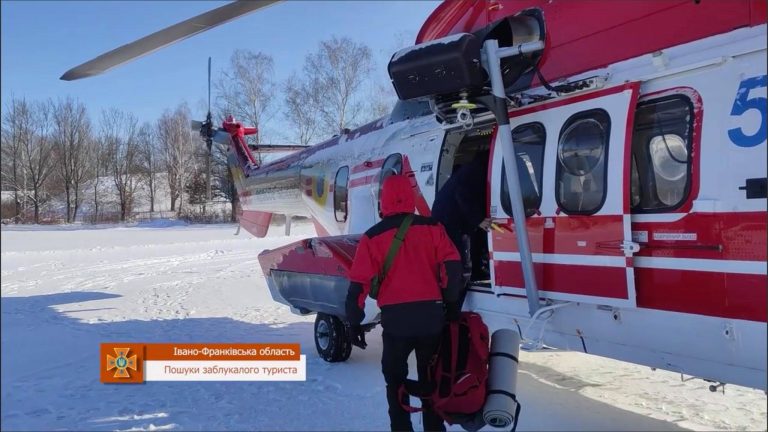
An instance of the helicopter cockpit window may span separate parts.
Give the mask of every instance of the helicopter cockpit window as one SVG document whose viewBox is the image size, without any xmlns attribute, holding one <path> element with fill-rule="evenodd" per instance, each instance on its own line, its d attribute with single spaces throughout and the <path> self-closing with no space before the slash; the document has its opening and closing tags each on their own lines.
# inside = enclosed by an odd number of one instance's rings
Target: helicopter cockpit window
<svg viewBox="0 0 768 432">
<path fill-rule="evenodd" d="M 402 174 L 402 157 L 400 153 L 395 153 L 388 156 L 383 163 L 381 171 L 379 175 L 379 184 L 377 196 L 378 204 L 378 210 L 380 213 L 381 207 L 381 201 L 380 199 L 382 186 L 386 178 L 392 175 Z"/>
<path fill-rule="evenodd" d="M 339 168 L 336 175 L 334 185 L 334 204 L 335 218 L 337 222 L 346 222 L 348 213 L 348 191 L 349 169 L 347 166 Z"/>
<path fill-rule="evenodd" d="M 546 134 L 544 126 L 540 123 L 528 123 L 516 127 L 512 132 L 513 141 L 517 155 L 517 167 L 523 201 L 527 217 L 533 214 L 539 209 L 542 199 L 542 172 Z M 511 216 L 512 212 L 505 167 L 502 161 L 501 198 L 501 205 L 506 214 Z"/>
<path fill-rule="evenodd" d="M 692 104 L 686 96 L 677 95 L 641 103 L 636 110 L 632 150 L 636 174 L 631 177 L 632 205 L 633 211 L 644 212 L 655 212 L 672 210 L 680 206 L 687 198 L 690 187 L 692 119 Z"/>
<path fill-rule="evenodd" d="M 561 130 L 557 153 L 558 159 L 556 171 L 556 196 L 558 205 L 566 214 L 593 214 L 601 208 L 605 199 L 608 143 L 610 132 L 610 118 L 606 111 L 599 109 L 576 113 L 566 122 Z"/>
</svg>

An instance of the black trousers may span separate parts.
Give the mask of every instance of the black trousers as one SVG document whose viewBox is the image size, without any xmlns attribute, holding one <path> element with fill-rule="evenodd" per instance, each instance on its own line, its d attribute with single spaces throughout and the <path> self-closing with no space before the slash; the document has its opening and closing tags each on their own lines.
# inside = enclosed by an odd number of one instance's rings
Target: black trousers
<svg viewBox="0 0 768 432">
<path fill-rule="evenodd" d="M 465 242 L 465 234 L 463 230 L 457 228 L 451 227 L 450 228 L 446 227 L 446 232 L 449 238 L 456 248 L 458 252 L 465 271 L 471 271 L 471 262 L 470 251 L 467 242 Z"/>
<path fill-rule="evenodd" d="M 383 339 L 382 370 L 386 384 L 386 394 L 392 431 L 413 431 L 410 414 L 401 407 L 398 393 L 401 386 L 406 381 L 408 374 L 408 358 L 411 352 L 415 350 L 417 364 L 418 378 L 423 384 L 427 379 L 427 371 L 430 360 L 438 348 L 441 336 L 440 334 L 423 337 L 405 337 L 390 335 L 385 330 L 382 334 Z M 429 403 L 422 400 L 424 431 L 445 431 L 443 420 L 429 408 Z M 407 394 L 405 402 L 409 402 Z"/>
</svg>

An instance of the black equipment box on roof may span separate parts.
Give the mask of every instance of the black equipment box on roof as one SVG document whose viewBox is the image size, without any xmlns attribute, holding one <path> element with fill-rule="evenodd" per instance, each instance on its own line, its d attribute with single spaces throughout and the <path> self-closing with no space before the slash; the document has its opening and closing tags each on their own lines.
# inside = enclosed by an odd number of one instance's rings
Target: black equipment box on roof
<svg viewBox="0 0 768 432">
<path fill-rule="evenodd" d="M 487 75 L 481 65 L 481 40 L 471 33 L 459 33 L 404 49 L 395 53 L 389 62 L 388 71 L 398 97 L 403 100 L 447 94 L 482 87 Z"/>
</svg>

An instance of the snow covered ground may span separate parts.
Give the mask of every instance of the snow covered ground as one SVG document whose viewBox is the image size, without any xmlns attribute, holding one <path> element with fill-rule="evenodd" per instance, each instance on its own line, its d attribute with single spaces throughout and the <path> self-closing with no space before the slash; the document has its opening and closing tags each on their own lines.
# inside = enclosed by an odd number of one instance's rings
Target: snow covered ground
<svg viewBox="0 0 768 432">
<path fill-rule="evenodd" d="M 379 369 L 381 349 L 378 329 L 371 334 L 367 351 L 355 350 L 349 362 L 331 365 L 317 358 L 312 337 L 312 317 L 297 317 L 270 299 L 257 258 L 258 252 L 315 234 L 311 225 L 294 224 L 294 237 L 281 237 L 282 229 L 273 229 L 274 236 L 257 240 L 244 232 L 235 237 L 235 225 L 193 226 L 159 223 L 137 226 L 2 227 L 2 430 L 74 429 L 79 430 L 382 430 L 388 429 L 383 382 Z M 725 395 L 710 393 L 702 381 L 681 382 L 679 375 L 578 353 L 523 353 L 518 393 L 523 406 L 519 430 L 766 430 L 766 395 L 762 392 L 728 385 Z M 109 341 L 174 342 L 300 342 L 307 357 L 307 382 L 151 382 L 141 385 L 105 385 L 98 383 L 99 343 Z"/>
</svg>

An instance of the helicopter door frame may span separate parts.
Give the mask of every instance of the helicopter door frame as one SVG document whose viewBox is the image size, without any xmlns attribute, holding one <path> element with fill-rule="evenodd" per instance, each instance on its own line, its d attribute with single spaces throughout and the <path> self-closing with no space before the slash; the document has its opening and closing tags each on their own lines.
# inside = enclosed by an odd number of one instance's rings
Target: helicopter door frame
<svg viewBox="0 0 768 432">
<path fill-rule="evenodd" d="M 524 142 L 515 142 L 520 175 L 530 174 L 541 199 L 538 208 L 527 208 L 528 217 L 526 222 L 540 298 L 613 306 L 636 307 L 636 300 L 633 255 L 640 247 L 632 241 L 629 192 L 632 132 L 640 82 L 629 82 L 624 84 L 528 106 L 509 113 L 511 130 L 531 124 L 543 125 L 545 131 L 543 157 L 527 155 Z M 560 141 L 581 117 L 590 121 L 584 124 L 586 132 L 597 123 L 605 127 L 602 131 L 607 139 L 595 165 L 603 169 L 602 188 L 602 202 L 592 199 L 593 205 L 586 212 L 570 211 L 561 208 L 558 198 L 558 183 L 573 166 L 566 166 L 561 160 Z M 491 217 L 506 219 L 505 228 L 488 232 L 492 276 L 496 295 L 526 296 L 520 256 L 510 210 L 502 205 L 502 152 L 494 137 L 489 175 L 491 190 L 489 202 Z M 599 174 L 584 173 L 591 181 L 580 180 L 581 194 L 594 187 Z M 575 182 L 562 182 L 560 191 L 573 190 Z M 590 113 L 597 113 L 603 123 L 592 121 Z"/>
</svg>

